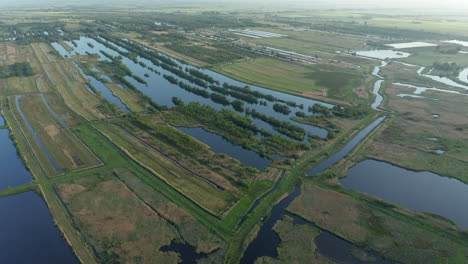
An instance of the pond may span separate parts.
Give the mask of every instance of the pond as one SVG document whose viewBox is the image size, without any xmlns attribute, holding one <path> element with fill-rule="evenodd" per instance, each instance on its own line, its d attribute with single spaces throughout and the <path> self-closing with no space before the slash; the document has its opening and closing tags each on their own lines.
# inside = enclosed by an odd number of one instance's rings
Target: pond
<svg viewBox="0 0 468 264">
<path fill-rule="evenodd" d="M 436 44 L 435 44 L 424 42 L 408 42 L 406 43 L 400 43 L 386 44 L 386 46 L 389 46 L 398 49 L 412 48 L 425 47 L 433 47 L 438 45 Z"/>
<path fill-rule="evenodd" d="M 106 57 L 102 55 L 101 51 L 114 56 L 122 56 L 122 63 L 126 65 L 131 71 L 133 75 L 143 79 L 147 84 L 141 83 L 131 76 L 125 76 L 125 79 L 158 104 L 164 106 L 173 107 L 172 97 L 177 97 L 181 99 L 186 103 L 197 102 L 211 106 L 217 110 L 226 109 L 235 110 L 231 105 L 222 105 L 200 95 L 192 93 L 179 87 L 179 85 L 173 84 L 163 77 L 164 75 L 173 77 L 178 80 L 197 88 L 213 92 L 210 88 L 204 88 L 192 83 L 157 65 L 146 59 L 139 56 L 136 57 L 136 62 L 130 59 L 118 52 L 105 46 L 94 39 L 84 37 L 74 41 L 77 45 L 72 52 L 68 52 L 59 43 L 53 43 L 53 45 L 62 56 L 72 57 L 78 52 L 81 54 L 96 54 L 104 61 Z M 276 97 L 284 102 L 294 102 L 297 106 L 289 106 L 291 112 L 288 114 L 279 113 L 273 110 L 273 103 L 263 100 L 259 100 L 265 104 L 259 104 L 244 102 L 245 107 L 251 110 L 255 110 L 267 116 L 271 116 L 282 121 L 288 121 L 299 127 L 304 128 L 307 133 L 313 135 L 323 138 L 327 137 L 328 132 L 325 129 L 293 121 L 290 118 L 295 116 L 296 112 L 307 112 L 308 108 L 318 103 L 331 108 L 333 105 L 298 96 L 282 93 L 251 85 L 248 85 L 250 90 L 259 92 Z M 232 79 L 212 71 L 205 69 L 199 69 L 171 58 L 172 62 L 177 64 L 179 68 L 185 70 L 196 69 L 204 74 L 208 75 L 221 84 L 225 83 L 241 87 L 247 86 L 247 84 Z M 270 124 L 259 119 L 255 119 L 254 122 L 257 127 L 262 128 L 274 134 L 280 134 Z M 110 46 L 119 47 L 115 43 L 107 42 Z M 225 95 L 231 101 L 235 99 L 230 95 Z M 93 48 L 87 44 L 92 42 Z M 169 58 L 167 56 L 157 53 L 160 55 Z M 239 114 L 246 115 L 245 112 Z M 122 47 L 117 49 L 124 50 Z"/>
<path fill-rule="evenodd" d="M 410 56 L 411 54 L 409 53 L 397 51 L 389 50 L 370 50 L 368 51 L 357 51 L 356 54 L 360 56 L 384 60 L 385 59 L 390 59 L 405 58 Z"/>
<path fill-rule="evenodd" d="M 27 192 L 21 194 L 0 198 L 0 211 L 4 212 L 0 218 L 0 232 L 1 236 L 0 243 L 0 263 L 6 263 L 26 264 L 35 263 L 62 264 L 79 264 L 79 261 L 55 225 L 52 217 L 45 202 L 40 196 L 33 192 Z"/>
<path fill-rule="evenodd" d="M 179 256 L 179 258 L 183 261 L 178 263 L 182 264 L 187 264 L 194 263 L 198 260 L 203 258 L 207 256 L 207 254 L 199 253 L 197 253 L 196 247 L 193 246 L 188 244 L 181 243 L 177 243 L 173 241 L 169 246 L 165 246 L 161 248 L 160 247 L 160 251 L 165 252 L 176 252 Z"/>
<path fill-rule="evenodd" d="M 272 161 L 266 157 L 262 157 L 257 153 L 251 150 L 249 150 L 237 145 L 234 145 L 221 136 L 211 132 L 199 127 L 195 128 L 179 127 L 177 129 L 187 134 L 208 145 L 214 152 L 218 153 L 222 153 L 227 155 L 238 160 L 243 164 L 257 169 L 262 171 L 269 166 Z"/>
<path fill-rule="evenodd" d="M 417 172 L 401 168 L 387 163 L 374 160 L 367 160 L 358 164 L 349 170 L 347 177 L 340 180 L 341 184 L 347 188 L 370 194 L 389 202 L 403 206 L 413 210 L 441 215 L 449 219 L 458 225 L 464 228 L 468 228 L 468 185 L 456 179 L 445 177 L 429 172 Z"/>
</svg>

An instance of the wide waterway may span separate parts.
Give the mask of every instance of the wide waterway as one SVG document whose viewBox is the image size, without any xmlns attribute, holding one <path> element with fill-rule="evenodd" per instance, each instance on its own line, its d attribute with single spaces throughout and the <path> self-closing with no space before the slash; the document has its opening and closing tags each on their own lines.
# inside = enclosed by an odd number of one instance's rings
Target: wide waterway
<svg viewBox="0 0 468 264">
<path fill-rule="evenodd" d="M 0 219 L 0 263 L 30 264 L 35 263 L 60 264 L 66 263 L 71 264 L 80 263 L 70 247 L 68 245 L 55 225 L 44 200 L 33 191 L 28 192 L 6 197 L 0 198 L 0 211 L 4 213 Z M 15 153 L 10 154 L 15 156 Z"/>
</svg>

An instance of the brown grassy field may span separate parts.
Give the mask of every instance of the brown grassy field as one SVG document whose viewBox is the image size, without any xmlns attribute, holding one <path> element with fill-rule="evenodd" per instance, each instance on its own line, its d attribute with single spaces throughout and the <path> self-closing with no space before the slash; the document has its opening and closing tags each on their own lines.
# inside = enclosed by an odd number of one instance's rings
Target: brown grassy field
<svg viewBox="0 0 468 264">
<path fill-rule="evenodd" d="M 74 183 L 62 184 L 57 187 L 58 193 L 66 205 L 84 238 L 96 251 L 100 260 L 110 259 L 124 263 L 177 263 L 178 256 L 173 252 L 166 253 L 159 251 L 162 246 L 169 245 L 173 239 L 180 239 L 177 230 L 167 221 L 143 202 L 121 182 L 112 176 L 104 175 L 96 175 L 79 180 Z"/>
<path fill-rule="evenodd" d="M 218 190 L 214 185 L 203 179 L 178 166 L 172 161 L 155 150 L 143 144 L 137 139 L 128 134 L 117 126 L 101 123 L 94 126 L 102 132 L 108 138 L 136 161 L 151 171 L 156 175 L 192 199 L 203 207 L 216 214 L 218 214 L 225 210 L 234 201 L 235 197 L 231 191 L 232 187 L 223 191 Z M 230 185 L 226 180 L 224 183 Z"/>
</svg>

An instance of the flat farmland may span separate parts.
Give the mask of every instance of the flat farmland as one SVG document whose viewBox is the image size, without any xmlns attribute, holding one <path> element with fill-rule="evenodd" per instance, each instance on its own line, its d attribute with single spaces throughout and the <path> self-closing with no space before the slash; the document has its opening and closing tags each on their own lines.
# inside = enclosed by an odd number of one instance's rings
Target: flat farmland
<svg viewBox="0 0 468 264">
<path fill-rule="evenodd" d="M 336 50 L 353 49 L 361 49 L 365 47 L 365 39 L 354 36 L 349 36 L 337 34 L 336 33 L 312 31 L 304 30 L 306 31 L 295 31 L 283 30 L 268 28 L 256 28 L 256 30 L 264 31 L 287 35 L 289 37 L 275 38 L 267 38 L 255 39 L 254 42 L 294 51 L 313 55 L 317 52 L 322 53 L 326 56 L 333 56 Z"/>
<path fill-rule="evenodd" d="M 261 58 L 250 61 L 240 62 L 226 65 L 215 69 L 216 71 L 241 81 L 255 85 L 281 91 L 292 93 L 298 93 L 316 91 L 321 91 L 324 87 L 317 86 L 312 79 L 307 78 L 307 73 L 312 72 L 304 67 L 302 67 L 278 60 L 266 58 Z"/>
<path fill-rule="evenodd" d="M 321 96 L 325 94 L 330 98 L 349 101 L 357 95 L 352 90 L 360 86 L 364 83 L 364 76 L 359 72 L 355 72 L 334 66 L 313 65 L 301 66 L 280 60 L 267 58 L 254 59 L 256 60 L 235 63 L 226 65 L 215 69 L 216 71 L 243 82 L 283 92 L 302 95 L 306 95 L 312 93 Z"/>
<path fill-rule="evenodd" d="M 1 94 L 6 96 L 11 95 L 26 94 L 37 93 L 38 91 L 35 85 L 35 79 L 32 77 L 10 77 L 12 78 L 0 79 L 0 90 Z"/>
</svg>

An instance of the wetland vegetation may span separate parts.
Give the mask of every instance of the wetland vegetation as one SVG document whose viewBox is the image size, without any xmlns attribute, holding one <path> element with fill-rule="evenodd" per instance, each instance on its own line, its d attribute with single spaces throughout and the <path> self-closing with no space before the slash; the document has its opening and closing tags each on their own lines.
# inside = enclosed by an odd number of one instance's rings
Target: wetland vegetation
<svg viewBox="0 0 468 264">
<path fill-rule="evenodd" d="M 51 263 L 382 263 L 466 263 L 468 256 L 467 206 L 468 162 L 467 82 L 468 54 L 465 16 L 440 14 L 390 16 L 391 10 L 342 10 L 273 8 L 243 9 L 228 4 L 224 7 L 187 3 L 183 7 L 173 4 L 91 6 L 84 2 L 70 7 L 58 4 L 33 8 L 11 7 L 0 13 L 0 135 L 2 176 L 0 180 L 0 205 L 11 212 L 4 223 L 6 237 L 0 242 L 12 255 L 0 255 L 5 262 L 31 263 L 31 259 Z M 10 236 L 20 239 L 20 243 L 6 243 Z M 36 219 L 33 227 L 27 227 L 28 219 Z"/>
</svg>

